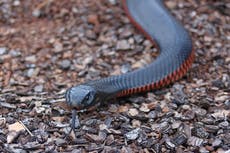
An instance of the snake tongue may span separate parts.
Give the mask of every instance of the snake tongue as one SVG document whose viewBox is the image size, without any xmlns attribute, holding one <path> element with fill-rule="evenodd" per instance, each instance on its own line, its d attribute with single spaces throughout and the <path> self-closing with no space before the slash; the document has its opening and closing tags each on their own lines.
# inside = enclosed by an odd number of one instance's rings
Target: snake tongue
<svg viewBox="0 0 230 153">
<path fill-rule="evenodd" d="M 72 112 L 72 116 L 71 129 L 75 129 L 76 125 L 75 126 L 76 121 L 76 117 L 77 113 L 76 109 L 73 109 Z M 80 126 L 80 125 L 81 124 L 77 125 Z M 80 123 L 79 121 L 78 123 Z"/>
<path fill-rule="evenodd" d="M 68 133 L 65 137 L 65 139 L 70 135 L 72 131 L 74 131 L 75 139 L 76 137 L 75 132 L 76 134 L 75 129 L 76 127 L 80 127 L 80 122 L 77 116 L 77 111 L 78 110 L 74 109 L 72 111 L 72 119 L 70 127 L 71 127 L 70 131 Z M 77 120 L 77 124 L 76 126 L 76 122 Z"/>
<path fill-rule="evenodd" d="M 71 129 L 65 137 L 66 138 L 70 135 L 73 130 L 74 132 L 75 137 L 76 137 L 75 133 L 76 133 L 75 131 L 76 127 L 80 127 L 81 126 L 80 123 L 79 119 L 77 115 L 77 110 L 80 112 L 84 112 L 88 110 L 89 111 L 95 110 L 100 104 L 101 103 L 98 103 L 94 106 L 92 106 L 87 109 L 82 109 L 82 107 L 76 107 L 73 109 L 72 110 L 72 117 L 71 126 L 70 124 Z"/>
</svg>

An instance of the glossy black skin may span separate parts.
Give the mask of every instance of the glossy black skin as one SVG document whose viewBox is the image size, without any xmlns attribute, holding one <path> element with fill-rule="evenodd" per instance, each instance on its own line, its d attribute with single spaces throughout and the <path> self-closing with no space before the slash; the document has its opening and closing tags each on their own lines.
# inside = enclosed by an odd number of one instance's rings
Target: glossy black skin
<svg viewBox="0 0 230 153">
<path fill-rule="evenodd" d="M 192 50 L 192 43 L 189 35 L 179 22 L 175 20 L 165 7 L 161 0 L 124 0 L 125 7 L 127 10 L 130 16 L 141 28 L 150 38 L 156 42 L 160 51 L 160 54 L 156 60 L 152 63 L 143 68 L 122 75 L 114 76 L 110 76 L 110 77 L 85 83 L 71 88 L 67 90 L 66 95 L 66 100 L 69 105 L 75 108 L 79 109 L 88 107 L 93 105 L 99 102 L 103 102 L 110 98 L 114 97 L 118 93 L 122 91 L 127 89 L 134 88 L 147 85 L 160 80 L 166 77 L 170 74 L 174 72 L 188 59 L 191 54 Z"/>
</svg>

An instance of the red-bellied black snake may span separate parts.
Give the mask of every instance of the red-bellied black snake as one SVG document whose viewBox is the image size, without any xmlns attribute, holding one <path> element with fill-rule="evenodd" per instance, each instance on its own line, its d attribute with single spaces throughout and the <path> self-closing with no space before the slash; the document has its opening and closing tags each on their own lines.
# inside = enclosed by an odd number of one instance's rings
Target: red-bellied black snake
<svg viewBox="0 0 230 153">
<path fill-rule="evenodd" d="M 128 73 L 116 76 L 112 76 L 88 82 L 72 87 L 68 89 L 65 96 L 68 104 L 75 109 L 83 109 L 114 97 L 118 97 L 125 96 L 141 92 L 145 92 L 163 87 L 177 80 L 183 76 L 191 66 L 194 59 L 194 53 L 191 39 L 187 31 L 183 27 L 171 14 L 165 7 L 162 0 L 123 0 L 123 5 L 126 13 L 131 21 L 151 42 L 156 43 L 160 51 L 160 54 L 155 61 L 145 67 L 133 71 Z"/>
</svg>

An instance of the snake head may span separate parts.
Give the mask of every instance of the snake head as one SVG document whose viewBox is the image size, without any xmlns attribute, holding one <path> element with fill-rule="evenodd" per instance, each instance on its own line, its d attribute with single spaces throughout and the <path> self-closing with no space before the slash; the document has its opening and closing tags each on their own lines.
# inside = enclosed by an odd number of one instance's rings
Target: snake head
<svg viewBox="0 0 230 153">
<path fill-rule="evenodd" d="M 77 85 L 79 86 L 75 86 L 67 90 L 65 96 L 67 102 L 70 106 L 79 110 L 80 109 L 84 109 L 94 104 L 95 100 L 96 92 L 94 88 L 90 86 L 84 85 Z"/>
</svg>

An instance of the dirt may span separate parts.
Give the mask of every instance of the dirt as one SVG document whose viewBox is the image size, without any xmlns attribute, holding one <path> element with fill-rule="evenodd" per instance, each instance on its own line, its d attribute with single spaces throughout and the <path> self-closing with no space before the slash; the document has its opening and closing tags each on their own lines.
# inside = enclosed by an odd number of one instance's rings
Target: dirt
<svg viewBox="0 0 230 153">
<path fill-rule="evenodd" d="M 116 0 L 35 0 L 31 1 L 19 0 L 0 0 L 0 113 L 0 152 L 147 152 L 205 152 L 220 153 L 230 151 L 230 47 L 230 3 L 226 1 L 206 0 L 201 1 L 191 0 L 167 0 L 166 5 L 177 19 L 181 21 L 192 37 L 195 51 L 195 60 L 190 70 L 183 78 L 169 86 L 152 92 L 109 101 L 93 110 L 84 112 L 78 114 L 80 126 L 76 128 L 76 137 L 72 132 L 68 138 L 64 138 L 70 130 L 71 110 L 65 103 L 64 92 L 70 87 L 88 80 L 98 79 L 103 77 L 125 73 L 148 64 L 156 58 L 158 54 L 156 47 L 139 32 L 130 22 L 125 14 L 120 1 Z"/>
</svg>

